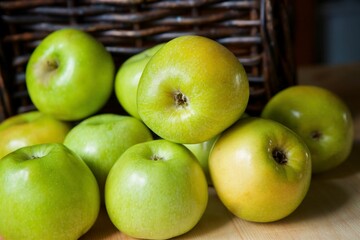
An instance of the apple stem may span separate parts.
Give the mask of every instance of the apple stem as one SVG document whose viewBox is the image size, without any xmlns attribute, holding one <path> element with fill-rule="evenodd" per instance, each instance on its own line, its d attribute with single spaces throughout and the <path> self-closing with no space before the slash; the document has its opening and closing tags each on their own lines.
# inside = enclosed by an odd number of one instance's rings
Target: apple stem
<svg viewBox="0 0 360 240">
<path fill-rule="evenodd" d="M 286 154 L 281 150 L 276 148 L 272 151 L 272 155 L 275 161 L 278 163 L 282 165 L 282 164 L 286 164 L 288 159 L 287 158 Z"/>
<path fill-rule="evenodd" d="M 184 108 L 188 106 L 188 99 L 182 92 L 178 91 L 177 92 L 176 91 L 174 95 L 175 105 L 178 107 L 184 107 Z"/>
</svg>

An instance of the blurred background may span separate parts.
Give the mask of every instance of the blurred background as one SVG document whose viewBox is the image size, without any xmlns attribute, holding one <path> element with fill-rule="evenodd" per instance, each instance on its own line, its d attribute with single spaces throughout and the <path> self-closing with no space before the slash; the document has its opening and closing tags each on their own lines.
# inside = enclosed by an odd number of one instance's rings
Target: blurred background
<svg viewBox="0 0 360 240">
<path fill-rule="evenodd" d="M 352 113 L 355 125 L 355 144 L 354 149 L 359 148 L 360 138 L 360 97 L 358 92 L 360 88 L 360 0 L 295 0 L 295 6 L 295 59 L 297 66 L 299 83 L 304 84 L 310 84 L 322 86 L 331 90 L 343 99 L 350 109 Z"/>
<path fill-rule="evenodd" d="M 295 40 L 295 47 L 296 61 L 298 66 L 305 66 L 317 64 L 333 65 L 338 64 L 347 64 L 356 62 L 360 62 L 360 0 L 295 0 L 296 25 Z"/>
</svg>

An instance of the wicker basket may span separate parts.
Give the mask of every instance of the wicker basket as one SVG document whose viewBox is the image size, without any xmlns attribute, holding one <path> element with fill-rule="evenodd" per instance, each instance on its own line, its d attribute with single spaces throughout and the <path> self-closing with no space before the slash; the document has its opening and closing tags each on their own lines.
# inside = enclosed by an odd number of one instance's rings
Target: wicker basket
<svg viewBox="0 0 360 240">
<path fill-rule="evenodd" d="M 202 35 L 214 39 L 230 49 L 244 66 L 248 74 L 251 89 L 249 105 L 247 111 L 251 114 L 258 114 L 270 97 L 280 90 L 296 83 L 296 72 L 292 48 L 292 10 L 291 0 L 239 0 L 227 1 L 205 0 L 162 1 L 150 0 L 34 0 L 9 1 L 0 2 L 0 105 L 0 121 L 15 114 L 35 109 L 26 90 L 24 71 L 30 55 L 34 49 L 45 36 L 55 30 L 71 26 L 89 32 L 105 45 L 107 49 L 112 55 L 118 68 L 125 59 L 149 47 L 181 35 L 190 34 Z M 108 111 L 118 111 L 111 107 L 111 101 L 117 101 L 113 95 L 108 104 L 104 108 Z"/>
</svg>

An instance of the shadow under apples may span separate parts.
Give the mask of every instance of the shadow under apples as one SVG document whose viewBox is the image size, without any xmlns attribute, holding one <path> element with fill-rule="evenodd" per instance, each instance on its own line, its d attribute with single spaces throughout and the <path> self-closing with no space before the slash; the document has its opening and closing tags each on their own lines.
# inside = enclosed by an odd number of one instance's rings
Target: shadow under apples
<svg viewBox="0 0 360 240">
<path fill-rule="evenodd" d="M 330 216 L 336 211 L 342 207 L 348 201 L 350 197 L 348 194 L 341 186 L 329 181 L 314 179 L 311 184 L 310 188 L 306 196 L 303 201 L 297 209 L 291 214 L 287 217 L 279 221 L 282 224 L 292 224 L 297 222 L 308 221 L 313 221 L 319 218 L 325 219 Z"/>
<path fill-rule="evenodd" d="M 221 202 L 216 193 L 213 187 L 209 187 L 209 197 L 207 206 L 205 211 L 202 217 L 196 226 L 188 232 L 173 239 L 192 239 L 197 236 L 204 234 L 208 235 L 215 231 L 232 220 L 233 216 L 224 206 Z M 102 206 L 98 217 L 95 223 L 91 229 L 78 240 L 99 239 L 106 239 L 111 236 L 115 236 L 120 235 L 120 239 L 134 239 L 119 232 L 119 231 L 112 223 L 108 215 L 104 206 Z"/>
<path fill-rule="evenodd" d="M 360 154 L 360 139 L 356 139 L 353 144 L 352 150 L 348 158 L 341 164 L 333 169 L 330 170 L 322 173 L 316 174 L 312 177 L 315 179 L 331 179 L 342 178 L 350 176 L 360 172 L 360 160 L 359 162 Z"/>
<path fill-rule="evenodd" d="M 80 238 L 79 239 L 79 240 L 98 239 L 105 239 L 110 236 L 113 235 L 119 234 L 119 232 L 117 228 L 113 225 L 106 211 L 106 210 L 105 206 L 101 206 L 101 208 L 97 219 L 95 223 L 89 231 Z"/>
<path fill-rule="evenodd" d="M 218 229 L 231 222 L 231 221 L 234 216 L 227 210 L 218 197 L 213 187 L 209 187 L 209 195 L 208 204 L 203 216 L 198 223 L 193 229 L 186 233 L 173 239 L 193 239 L 197 236 L 200 236 L 205 234 L 208 236 L 217 231 Z"/>
</svg>

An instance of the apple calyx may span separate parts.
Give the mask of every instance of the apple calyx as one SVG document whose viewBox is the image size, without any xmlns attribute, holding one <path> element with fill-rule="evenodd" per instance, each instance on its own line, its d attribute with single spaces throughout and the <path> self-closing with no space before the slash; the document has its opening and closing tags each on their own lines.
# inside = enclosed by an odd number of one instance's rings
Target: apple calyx
<svg viewBox="0 0 360 240">
<path fill-rule="evenodd" d="M 33 160 L 42 158 L 46 156 L 49 152 L 47 151 L 40 151 L 42 152 L 30 153 L 28 155 L 28 160 Z"/>
<path fill-rule="evenodd" d="M 312 139 L 318 141 L 322 138 L 323 134 L 319 131 L 317 130 L 313 130 L 315 131 L 312 131 L 310 135 Z"/>
<path fill-rule="evenodd" d="M 276 148 L 272 150 L 272 156 L 273 158 L 278 164 L 283 165 L 287 163 L 288 161 L 287 156 L 281 149 L 277 148 Z"/>
<path fill-rule="evenodd" d="M 25 154 L 23 160 L 24 161 L 29 160 L 33 160 L 40 159 L 48 155 L 53 148 L 54 147 L 46 149 L 46 147 L 44 147 L 44 148 L 40 150 L 35 152 L 30 149 L 26 149 Z M 44 144 L 44 146 L 48 146 L 48 144 Z"/>
<path fill-rule="evenodd" d="M 175 104 L 176 107 L 180 107 L 184 108 L 188 106 L 189 105 L 189 101 L 187 97 L 181 92 L 180 91 L 176 91 L 174 94 L 174 98 Z"/>
<path fill-rule="evenodd" d="M 155 161 L 164 160 L 164 158 L 158 155 L 155 154 L 151 156 L 150 159 L 151 160 Z"/>
</svg>

